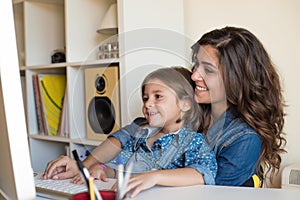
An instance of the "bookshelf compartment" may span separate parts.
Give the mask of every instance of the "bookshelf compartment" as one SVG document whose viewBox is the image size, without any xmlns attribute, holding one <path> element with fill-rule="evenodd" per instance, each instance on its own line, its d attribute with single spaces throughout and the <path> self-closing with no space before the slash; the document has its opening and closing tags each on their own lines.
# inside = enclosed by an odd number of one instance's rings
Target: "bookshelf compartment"
<svg viewBox="0 0 300 200">
<path fill-rule="evenodd" d="M 28 131 L 30 135 L 39 135 L 39 131 L 38 127 L 39 127 L 36 103 L 35 98 L 35 92 L 33 81 L 33 75 L 45 74 L 58 75 L 66 75 L 66 69 L 64 68 L 57 68 L 53 69 L 49 68 L 51 69 L 30 70 L 26 70 L 26 90 L 27 102 L 31 102 L 27 104 L 27 108 L 26 106 L 27 114 L 27 123 Z"/>
<path fill-rule="evenodd" d="M 56 158 L 61 155 L 66 155 L 66 149 L 69 145 L 68 141 L 60 140 L 55 141 L 51 141 L 43 139 L 39 139 L 31 138 L 29 139 L 30 145 L 30 151 L 33 170 L 36 172 L 43 172 L 48 162 Z"/>
<path fill-rule="evenodd" d="M 52 1 L 55 3 L 48 3 L 51 1 L 24 1 L 24 16 L 25 44 L 32 44 L 30 45 L 25 45 L 25 65 L 27 66 L 44 65 L 51 64 L 51 56 L 54 50 L 59 49 L 64 49 L 65 47 L 64 10 L 64 1 Z"/>
<path fill-rule="evenodd" d="M 74 0 L 66 0 L 66 27 L 65 25 L 66 33 L 66 39 L 67 59 L 69 63 L 92 61 L 96 60 L 97 56 L 97 51 L 99 44 L 111 35 L 97 33 L 97 30 L 99 27 L 107 10 L 111 4 L 116 3 L 116 0 L 89 0 L 88 2 L 84 1 Z"/>
</svg>

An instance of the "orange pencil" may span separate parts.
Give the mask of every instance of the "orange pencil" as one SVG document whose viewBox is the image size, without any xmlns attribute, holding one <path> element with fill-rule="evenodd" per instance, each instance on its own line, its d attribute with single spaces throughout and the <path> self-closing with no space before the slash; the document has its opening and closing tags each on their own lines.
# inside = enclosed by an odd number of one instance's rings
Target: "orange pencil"
<svg viewBox="0 0 300 200">
<path fill-rule="evenodd" d="M 90 200 L 95 200 L 94 184 L 94 180 L 93 177 L 89 177 L 89 188 Z"/>
</svg>

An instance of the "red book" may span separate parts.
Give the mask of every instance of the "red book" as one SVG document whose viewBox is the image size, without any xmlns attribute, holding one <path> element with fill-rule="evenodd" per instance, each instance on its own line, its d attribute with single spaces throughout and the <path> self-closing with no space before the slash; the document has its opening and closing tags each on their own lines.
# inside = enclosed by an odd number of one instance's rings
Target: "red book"
<svg viewBox="0 0 300 200">
<path fill-rule="evenodd" d="M 36 111 L 38 126 L 38 130 L 40 135 L 45 135 L 45 131 L 44 126 L 43 116 L 41 104 L 39 86 L 38 80 L 38 76 L 39 75 L 35 74 L 33 75 L 32 76 L 33 85 L 34 93 L 34 97 L 35 101 Z"/>
</svg>

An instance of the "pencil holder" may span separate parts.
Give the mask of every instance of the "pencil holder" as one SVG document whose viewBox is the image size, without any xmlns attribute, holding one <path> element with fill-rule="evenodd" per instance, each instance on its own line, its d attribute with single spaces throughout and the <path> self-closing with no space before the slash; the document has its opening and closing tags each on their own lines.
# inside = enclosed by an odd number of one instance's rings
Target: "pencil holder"
<svg viewBox="0 0 300 200">
<path fill-rule="evenodd" d="M 103 200 L 116 200 L 116 192 L 112 190 L 103 190 L 98 192 L 100 193 L 100 194 Z M 72 200 L 90 200 L 90 196 L 88 192 L 82 192 L 84 193 L 79 193 L 72 196 L 71 199 Z"/>
</svg>

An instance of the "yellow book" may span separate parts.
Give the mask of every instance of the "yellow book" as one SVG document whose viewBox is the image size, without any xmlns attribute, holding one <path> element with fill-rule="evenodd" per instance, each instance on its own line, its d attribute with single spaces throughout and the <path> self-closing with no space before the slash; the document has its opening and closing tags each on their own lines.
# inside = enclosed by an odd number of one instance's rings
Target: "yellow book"
<svg viewBox="0 0 300 200">
<path fill-rule="evenodd" d="M 64 96 L 65 92 L 66 82 L 66 76 L 64 75 L 38 74 L 39 79 L 39 83 L 42 103 L 43 110 L 44 112 L 44 119 L 46 123 L 46 126 L 47 134 L 51 136 L 57 136 L 58 134 L 58 130 L 60 122 L 60 118 L 62 109 Z"/>
</svg>

